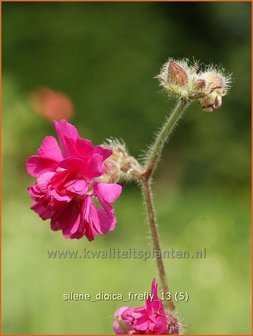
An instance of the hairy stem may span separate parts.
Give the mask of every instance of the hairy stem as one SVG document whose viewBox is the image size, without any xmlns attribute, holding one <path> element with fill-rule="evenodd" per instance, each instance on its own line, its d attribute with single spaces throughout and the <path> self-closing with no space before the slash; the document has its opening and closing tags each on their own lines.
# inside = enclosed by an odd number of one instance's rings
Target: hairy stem
<svg viewBox="0 0 253 336">
<path fill-rule="evenodd" d="M 179 100 L 177 104 L 171 114 L 167 118 L 164 124 L 158 133 L 153 144 L 151 146 L 147 153 L 146 157 L 145 172 L 144 174 L 149 177 L 153 174 L 157 166 L 161 156 L 161 154 L 165 144 L 176 125 L 182 116 L 184 111 L 190 104 L 182 100 Z"/>
<path fill-rule="evenodd" d="M 160 245 L 160 241 L 158 232 L 157 228 L 157 224 L 152 195 L 151 187 L 151 183 L 150 179 L 143 179 L 142 184 L 143 194 L 147 210 L 148 220 L 154 248 L 155 252 L 157 266 L 162 287 L 165 298 L 167 293 L 169 293 L 169 288 L 162 256 L 162 253 Z M 171 298 L 170 300 L 165 300 L 165 304 L 169 309 L 173 311 L 175 307 L 173 302 Z"/>
<path fill-rule="evenodd" d="M 160 241 L 157 222 L 155 212 L 152 193 L 152 176 L 157 166 L 160 159 L 163 148 L 170 135 L 174 129 L 177 123 L 182 116 L 184 111 L 190 104 L 180 99 L 172 112 L 167 118 L 163 126 L 157 135 L 155 140 L 153 144 L 150 148 L 146 156 L 146 163 L 144 172 L 141 176 L 141 180 L 143 195 L 145 202 L 150 230 L 154 248 L 155 250 L 156 262 L 163 291 L 165 295 L 170 292 L 164 264 L 163 257 L 160 245 Z M 170 300 L 165 300 L 165 306 L 171 311 L 175 310 L 175 306 L 170 296 Z"/>
</svg>

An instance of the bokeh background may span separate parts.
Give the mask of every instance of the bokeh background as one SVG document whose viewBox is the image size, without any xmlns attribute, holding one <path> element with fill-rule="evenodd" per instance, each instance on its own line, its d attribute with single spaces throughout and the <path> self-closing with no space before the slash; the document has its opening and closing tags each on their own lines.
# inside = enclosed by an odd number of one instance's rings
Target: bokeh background
<svg viewBox="0 0 253 336">
<path fill-rule="evenodd" d="M 191 297 L 188 303 L 179 303 L 177 307 L 189 334 L 230 334 L 251 333 L 250 311 L 251 302 L 250 275 L 250 14 L 250 3 L 3 3 L 3 268 L 3 333 L 64 333 L 69 334 L 112 333 L 113 311 L 123 303 L 112 301 L 96 302 L 63 302 L 63 294 L 70 292 L 95 294 L 99 292 L 127 294 L 130 290 L 140 294 L 149 289 L 152 278 L 157 277 L 154 260 L 50 260 L 47 256 L 48 249 L 108 249 L 115 246 L 124 249 L 131 247 L 147 249 L 151 246 L 140 193 L 135 185 L 126 185 L 122 195 L 115 205 L 118 223 L 115 231 L 90 243 L 86 240 L 65 240 L 60 233 L 50 231 L 48 222 L 43 222 L 29 209 L 30 201 L 26 188 L 32 181 L 25 171 L 25 159 L 35 152 L 45 136 L 54 133 L 50 120 L 54 112 L 37 111 L 33 102 L 35 90 L 41 86 L 66 94 L 75 108 L 71 119 L 83 137 L 91 138 L 97 145 L 110 136 L 125 139 L 131 154 L 138 155 L 145 149 L 173 104 L 161 91 L 154 77 L 169 56 L 176 58 L 188 57 L 198 59 L 203 63 L 222 64 L 233 76 L 233 86 L 221 109 L 214 113 L 204 113 L 196 103 L 187 113 L 166 147 L 155 181 L 155 198 L 163 248 L 188 249 L 193 250 L 207 248 L 207 258 L 202 260 L 165 260 L 172 291 L 187 291 Z M 129 302 L 140 306 L 143 302 Z"/>
</svg>

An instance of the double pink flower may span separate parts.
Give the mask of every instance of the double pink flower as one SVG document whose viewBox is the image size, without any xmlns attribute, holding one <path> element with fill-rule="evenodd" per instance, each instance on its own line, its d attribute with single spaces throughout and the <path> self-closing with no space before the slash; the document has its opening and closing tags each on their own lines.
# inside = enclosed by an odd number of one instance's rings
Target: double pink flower
<svg viewBox="0 0 253 336">
<path fill-rule="evenodd" d="M 113 328 L 116 334 L 147 334 L 151 335 L 158 334 L 162 335 L 179 334 L 180 332 L 180 328 L 179 323 L 175 315 L 173 315 L 165 310 L 163 303 L 158 296 L 158 285 L 154 279 L 151 286 L 151 294 L 145 303 L 143 307 L 122 307 L 117 310 L 114 315 L 115 320 L 113 324 Z"/>
<path fill-rule="evenodd" d="M 90 140 L 83 139 L 80 137 L 76 128 L 64 120 L 58 122 L 54 122 L 55 128 L 59 138 L 60 147 L 53 136 L 47 136 L 42 143 L 37 154 L 28 158 L 27 163 L 27 170 L 29 174 L 37 178 L 36 183 L 27 189 L 33 201 L 32 209 L 44 220 L 51 219 L 51 229 L 55 231 L 62 230 L 63 234 L 65 238 L 79 238 L 86 236 L 91 242 L 97 234 L 104 234 L 115 229 L 116 220 L 114 214 L 114 210 L 111 205 L 120 195 L 122 188 L 119 184 L 101 182 L 101 178 L 105 171 L 104 162 L 112 153 L 112 150 L 104 148 L 100 146 L 94 146 Z"/>
</svg>

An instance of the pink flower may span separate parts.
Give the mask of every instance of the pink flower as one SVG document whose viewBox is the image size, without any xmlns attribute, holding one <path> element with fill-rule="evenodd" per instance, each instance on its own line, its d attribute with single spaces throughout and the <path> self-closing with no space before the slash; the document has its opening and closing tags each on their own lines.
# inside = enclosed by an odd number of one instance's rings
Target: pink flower
<svg viewBox="0 0 253 336">
<path fill-rule="evenodd" d="M 180 330 L 179 322 L 174 314 L 166 312 L 163 304 L 161 300 L 158 296 L 158 285 L 154 279 L 151 286 L 151 295 L 145 303 L 143 307 L 134 308 L 132 307 L 122 307 L 117 310 L 114 315 L 115 320 L 113 324 L 113 328 L 116 334 L 161 334 L 179 334 Z"/>
<path fill-rule="evenodd" d="M 36 183 L 27 189 L 33 201 L 32 209 L 44 220 L 51 219 L 51 229 L 54 231 L 62 230 L 63 234 L 65 238 L 81 238 L 85 235 L 91 242 L 97 234 L 104 234 L 115 229 L 116 220 L 114 214 L 114 210 L 111 204 L 118 198 L 121 192 L 122 188 L 119 184 L 101 182 L 101 177 L 105 171 L 104 162 L 112 153 L 111 150 L 98 146 L 94 146 L 90 140 L 81 139 L 76 128 L 64 120 L 54 123 L 59 138 L 60 148 L 54 136 L 47 136 L 43 141 L 36 155 L 29 157 L 27 161 L 27 170 L 29 174 L 37 178 Z"/>
</svg>

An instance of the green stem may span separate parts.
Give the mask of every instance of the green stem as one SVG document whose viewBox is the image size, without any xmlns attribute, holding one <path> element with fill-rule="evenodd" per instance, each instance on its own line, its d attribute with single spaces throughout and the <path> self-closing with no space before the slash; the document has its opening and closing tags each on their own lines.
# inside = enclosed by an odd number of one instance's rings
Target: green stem
<svg viewBox="0 0 253 336">
<path fill-rule="evenodd" d="M 146 156 L 146 163 L 145 167 L 146 167 L 144 175 L 150 177 L 154 172 L 157 166 L 160 159 L 163 148 L 173 130 L 178 122 L 182 116 L 185 110 L 189 105 L 191 103 L 187 103 L 183 100 L 179 100 L 177 104 L 171 114 L 166 119 L 164 124 L 159 132 L 156 137 L 154 142 L 151 146 Z"/>
</svg>

